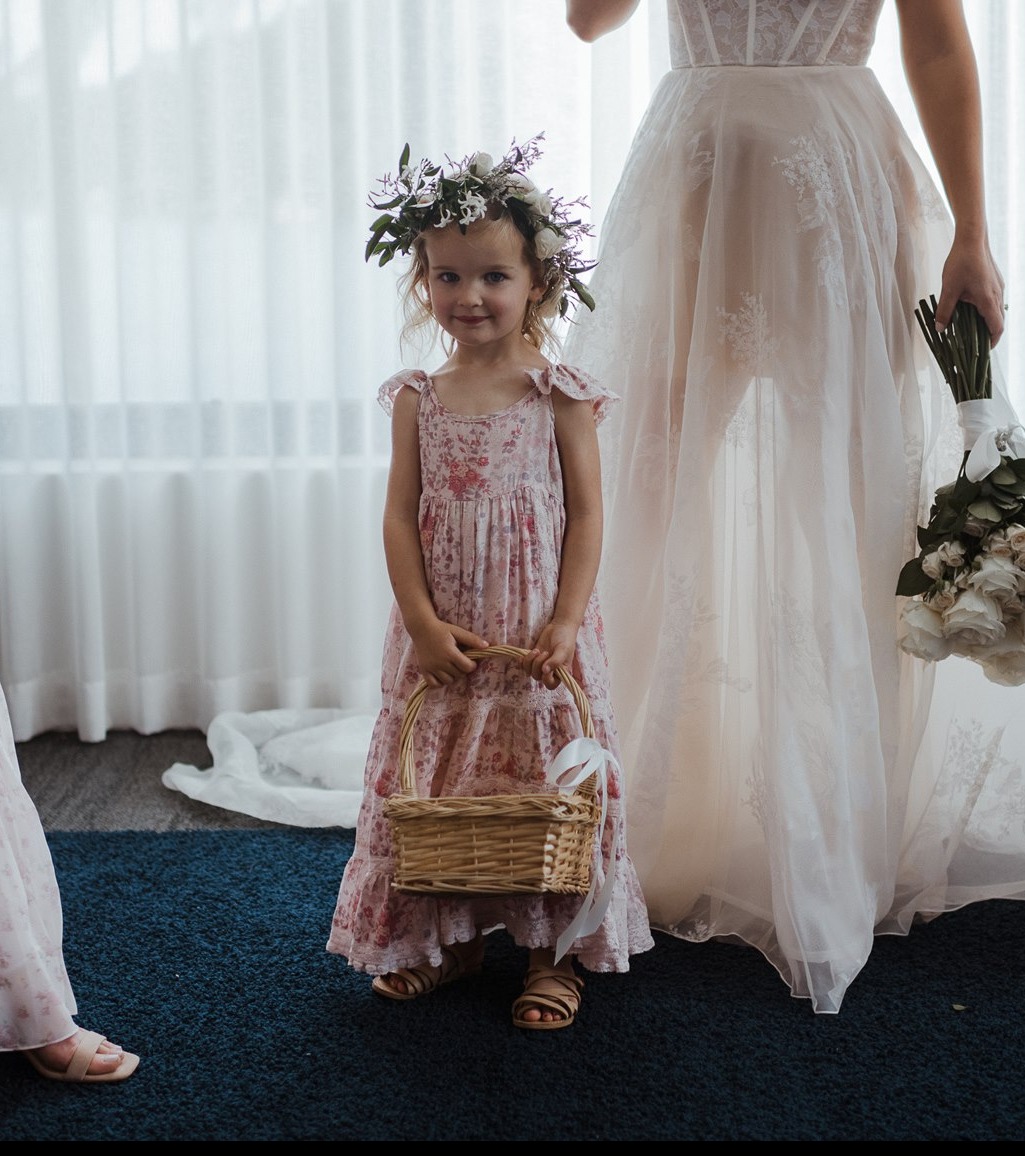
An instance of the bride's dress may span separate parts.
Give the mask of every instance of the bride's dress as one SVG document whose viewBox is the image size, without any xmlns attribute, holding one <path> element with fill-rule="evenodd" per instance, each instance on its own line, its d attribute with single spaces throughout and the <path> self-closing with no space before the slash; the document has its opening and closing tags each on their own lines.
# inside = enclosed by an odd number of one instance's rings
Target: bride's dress
<svg viewBox="0 0 1025 1156">
<path fill-rule="evenodd" d="M 955 477 L 962 453 L 953 403 L 912 316 L 918 300 L 936 292 L 952 233 L 947 210 L 871 70 L 865 67 L 882 1 L 670 0 L 671 69 L 652 96 L 603 226 L 599 265 L 589 281 L 599 308 L 574 325 L 564 354 L 624 396 L 604 438 L 608 523 L 602 584 L 614 694 L 628 778 L 629 844 L 656 928 L 693 940 L 730 936 L 761 949 L 797 996 L 809 996 L 816 1011 L 835 1012 L 880 932 L 906 932 L 913 921 L 992 896 L 1025 898 L 1025 688 L 996 688 L 972 664 L 952 658 L 933 668 L 898 651 L 896 581 L 937 485 Z"/>
<path fill-rule="evenodd" d="M 793 991 L 820 1012 L 836 1012 L 879 932 L 906 933 L 914 921 L 990 897 L 1025 898 L 1025 688 L 999 688 L 958 658 L 931 666 L 898 651 L 896 581 L 937 485 L 953 478 L 962 457 L 954 407 L 912 318 L 918 299 L 938 292 L 952 227 L 944 204 L 871 70 L 865 66 L 883 0 L 669 0 L 672 68 L 653 94 L 601 233 L 600 262 L 590 281 L 599 308 L 578 314 L 563 355 L 624 397 L 603 429 L 608 523 L 601 583 L 615 704 L 625 758 L 630 847 L 656 928 L 694 941 L 729 936 L 761 950 Z M 313 729 L 307 715 L 266 711 L 214 720 L 214 769 L 171 768 L 166 784 L 216 804 L 287 822 L 353 826 L 372 718 L 328 711 Z"/>
</svg>

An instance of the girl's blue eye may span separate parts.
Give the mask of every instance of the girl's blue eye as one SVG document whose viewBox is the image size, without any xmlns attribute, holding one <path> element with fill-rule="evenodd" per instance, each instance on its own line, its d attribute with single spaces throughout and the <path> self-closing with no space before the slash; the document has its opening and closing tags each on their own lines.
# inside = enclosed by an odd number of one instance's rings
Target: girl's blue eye
<svg viewBox="0 0 1025 1156">
<path fill-rule="evenodd" d="M 503 272 L 493 271 L 486 275 L 487 280 L 493 283 L 498 283 L 505 280 L 506 276 Z"/>
<path fill-rule="evenodd" d="M 449 271 L 438 274 L 438 279 L 444 283 L 453 283 L 458 279 L 456 274 Z"/>
</svg>

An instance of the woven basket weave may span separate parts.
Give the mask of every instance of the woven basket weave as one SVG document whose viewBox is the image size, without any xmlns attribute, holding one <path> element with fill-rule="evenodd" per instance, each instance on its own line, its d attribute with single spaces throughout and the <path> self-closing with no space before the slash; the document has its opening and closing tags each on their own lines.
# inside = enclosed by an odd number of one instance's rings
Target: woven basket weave
<svg viewBox="0 0 1025 1156">
<path fill-rule="evenodd" d="M 587 776 L 572 793 L 521 794 L 486 797 L 449 796 L 417 798 L 412 740 L 414 725 L 428 687 L 422 680 L 407 702 L 400 738 L 400 793 L 386 798 L 383 809 L 391 828 L 394 857 L 393 888 L 403 892 L 460 895 L 483 894 L 587 894 L 590 885 L 592 856 L 600 817 L 596 774 Z M 558 666 L 555 673 L 574 698 L 585 738 L 594 738 L 590 706 L 580 686 L 566 669 Z M 530 652 L 511 646 L 500 645 L 466 652 L 472 659 L 520 659 Z"/>
</svg>

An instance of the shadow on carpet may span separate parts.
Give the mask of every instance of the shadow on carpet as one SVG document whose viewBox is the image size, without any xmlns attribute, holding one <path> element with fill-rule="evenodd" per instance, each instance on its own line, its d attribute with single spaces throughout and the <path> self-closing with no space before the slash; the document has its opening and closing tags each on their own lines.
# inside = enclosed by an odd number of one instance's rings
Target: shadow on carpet
<svg viewBox="0 0 1025 1156">
<path fill-rule="evenodd" d="M 636 958 L 626 976 L 588 974 L 578 1023 L 564 1032 L 528 1033 L 511 1027 L 510 1005 L 520 990 L 527 955 L 501 932 L 491 935 L 483 974 L 406 1004 L 373 996 L 370 981 L 324 950 L 341 873 L 352 847 L 352 832 L 338 828 L 166 832 L 57 832 L 48 836 L 64 902 L 66 960 L 79 1001 L 81 1025 L 105 1032 L 142 1056 L 139 1072 L 121 1085 L 68 1086 L 44 1080 L 17 1054 L 0 1054 L 0 1136 L 5 1140 L 363 1140 L 706 1140 L 1013 1140 L 1025 1133 L 1023 986 L 1025 909 L 1009 900 L 978 904 L 916 928 L 908 937 L 882 937 L 837 1016 L 815 1016 L 807 1002 L 793 999 L 771 966 L 753 949 L 721 943 L 692 944 L 657 934 L 655 949 Z"/>
</svg>

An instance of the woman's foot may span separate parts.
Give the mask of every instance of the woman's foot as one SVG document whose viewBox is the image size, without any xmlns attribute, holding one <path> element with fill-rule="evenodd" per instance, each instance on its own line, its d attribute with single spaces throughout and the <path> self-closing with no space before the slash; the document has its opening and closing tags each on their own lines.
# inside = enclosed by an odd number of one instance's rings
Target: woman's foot
<svg viewBox="0 0 1025 1156">
<path fill-rule="evenodd" d="M 583 980 L 575 973 L 572 957 L 564 957 L 558 964 L 554 964 L 554 952 L 550 949 L 535 949 L 530 952 L 528 968 L 524 983 L 524 993 L 515 1000 L 512 1010 L 514 1026 L 536 1030 L 552 1030 L 570 1026 L 579 1008 Z"/>
<path fill-rule="evenodd" d="M 25 1057 L 41 1075 L 50 1079 L 68 1082 L 111 1082 L 128 1078 L 138 1066 L 139 1058 L 97 1033 L 79 1028 L 73 1035 L 63 1040 L 36 1048 L 23 1050 Z"/>
<path fill-rule="evenodd" d="M 438 967 L 425 963 L 415 967 L 401 969 L 375 978 L 371 987 L 377 994 L 396 1000 L 409 1000 L 428 993 L 443 985 L 479 972 L 482 966 L 484 951 L 484 941 L 479 933 L 476 938 L 468 943 L 459 943 L 442 946 L 442 962 Z"/>
</svg>

